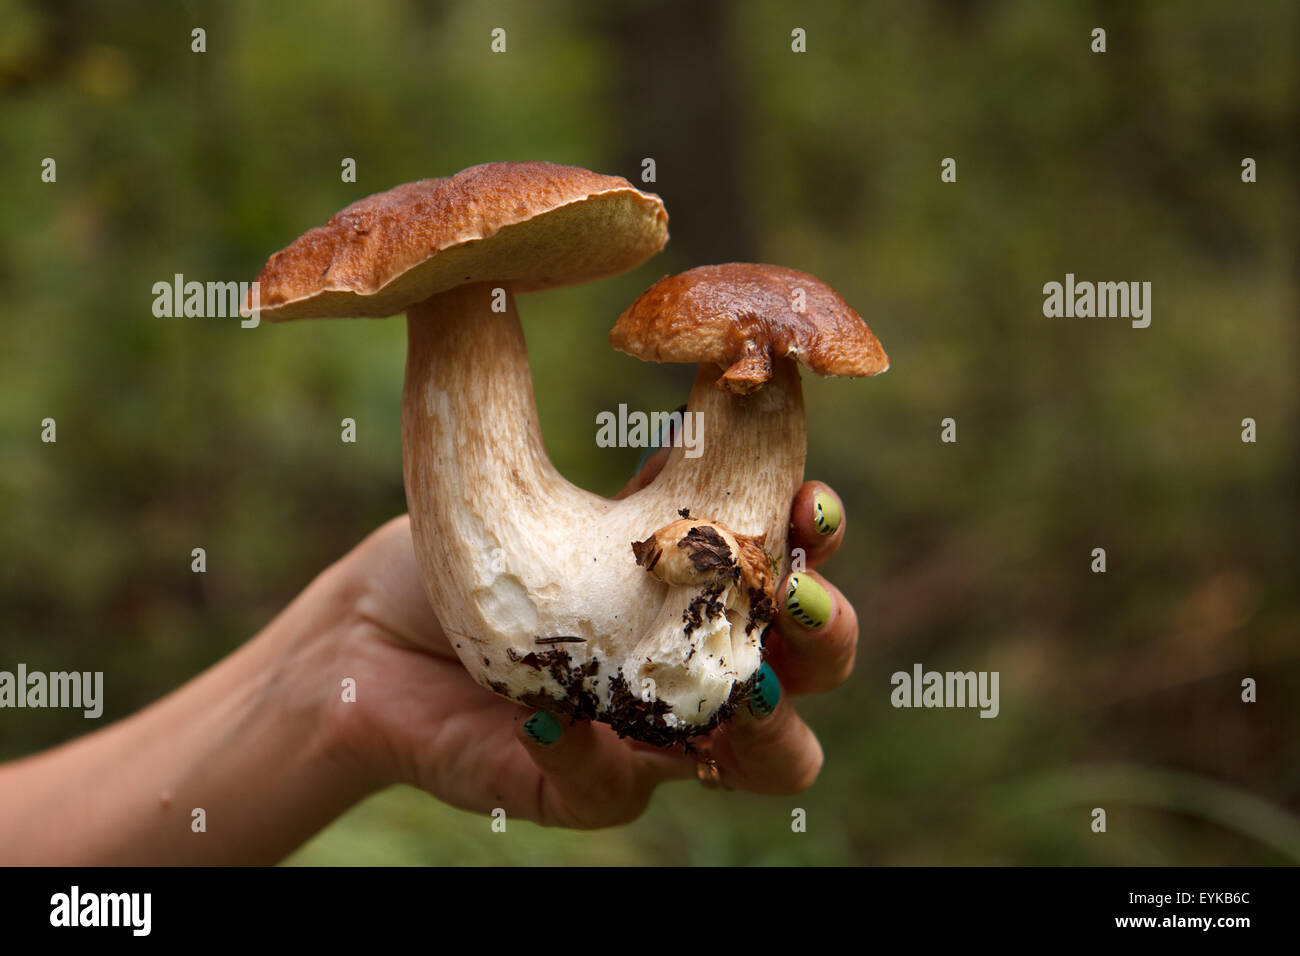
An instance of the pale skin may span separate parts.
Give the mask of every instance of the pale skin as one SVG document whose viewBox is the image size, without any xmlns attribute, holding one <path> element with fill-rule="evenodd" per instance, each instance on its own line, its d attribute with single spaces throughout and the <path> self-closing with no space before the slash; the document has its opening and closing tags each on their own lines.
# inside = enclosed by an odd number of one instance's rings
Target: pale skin
<svg viewBox="0 0 1300 956">
<path fill-rule="evenodd" d="M 563 736 L 548 748 L 529 740 L 521 726 L 534 712 L 493 694 L 471 681 L 445 637 L 420 584 L 406 515 L 388 522 L 319 576 L 258 634 L 234 653 L 159 701 L 126 719 L 45 752 L 0 766 L 0 864 L 185 865 L 269 864 L 280 860 L 353 804 L 394 783 L 411 784 L 452 805 L 484 814 L 503 807 L 510 818 L 572 828 L 601 828 L 636 820 L 661 782 L 696 779 L 698 758 L 618 738 L 606 725 L 563 721 Z M 834 609 L 826 626 L 811 632 L 781 612 L 767 639 L 767 658 L 781 680 L 782 698 L 772 714 L 760 719 L 743 710 L 708 739 L 725 786 L 771 794 L 796 794 L 811 785 L 822 766 L 822 749 L 789 698 L 829 690 L 849 676 L 858 637 L 855 611 L 835 588 L 814 574 L 831 595 Z M 818 535 L 813 524 L 813 495 L 827 486 L 810 481 L 795 495 L 790 547 L 804 549 L 811 569 L 833 554 L 843 537 L 846 521 L 831 535 Z M 651 479 L 667 453 L 661 451 L 623 491 L 626 495 Z M 356 701 L 342 701 L 343 679 L 356 680 Z M 193 830 L 195 808 L 204 810 L 206 833 Z"/>
</svg>

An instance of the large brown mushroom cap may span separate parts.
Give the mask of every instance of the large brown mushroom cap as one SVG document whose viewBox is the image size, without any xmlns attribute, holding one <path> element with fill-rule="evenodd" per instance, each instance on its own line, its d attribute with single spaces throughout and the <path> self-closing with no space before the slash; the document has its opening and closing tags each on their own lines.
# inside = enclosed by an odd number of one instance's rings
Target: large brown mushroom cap
<svg viewBox="0 0 1300 956">
<path fill-rule="evenodd" d="M 500 162 L 471 167 L 452 176 L 404 184 L 353 203 L 270 258 L 258 277 L 261 315 L 272 322 L 311 317 L 383 317 L 397 313 L 436 294 L 466 283 L 490 281 L 508 284 L 517 292 L 579 283 L 623 272 L 640 264 L 662 248 L 667 238 L 667 214 L 658 196 L 639 191 L 622 178 L 544 162 Z"/>
<path fill-rule="evenodd" d="M 609 335 L 613 347 L 646 361 L 712 363 L 727 370 L 717 384 L 727 390 L 743 393 L 756 390 L 771 378 L 773 359 L 790 357 L 817 374 L 859 377 L 874 375 L 886 370 L 890 364 L 878 340 L 858 314 L 829 286 L 807 273 L 774 265 L 731 263 L 697 268 L 663 279 L 646 291 L 624 312 Z"/>
</svg>

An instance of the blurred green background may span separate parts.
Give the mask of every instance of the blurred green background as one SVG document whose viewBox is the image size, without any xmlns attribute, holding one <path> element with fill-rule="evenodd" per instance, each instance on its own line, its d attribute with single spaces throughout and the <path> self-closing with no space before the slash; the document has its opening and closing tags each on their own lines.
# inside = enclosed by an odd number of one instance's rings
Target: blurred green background
<svg viewBox="0 0 1300 956">
<path fill-rule="evenodd" d="M 521 299 L 547 447 L 562 473 L 590 490 L 612 494 L 633 470 L 639 451 L 595 448 L 595 413 L 612 408 L 671 409 L 684 400 L 693 370 L 643 364 L 609 349 L 605 335 L 622 308 L 659 276 L 705 263 L 755 259 L 804 269 L 831 283 L 867 319 L 893 360 L 889 374 L 863 382 L 807 380 L 810 476 L 829 481 L 846 501 L 851 533 L 826 572 L 857 604 L 863 630 L 855 676 L 841 691 L 799 703 L 828 754 L 819 783 L 794 799 L 665 787 L 634 826 L 581 834 L 512 823 L 505 835 L 414 790 L 392 789 L 355 808 L 294 855 L 292 863 L 1283 863 L 1300 861 L 1300 598 L 1300 431 L 1297 420 L 1300 139 L 1300 18 L 1293 3 L 922 0 L 887 4 L 472 2 L 161 3 L 0 0 L 0 277 L 5 313 L 0 325 L 0 668 L 104 670 L 107 721 L 137 710 L 246 641 L 322 568 L 404 506 L 398 421 L 405 344 L 403 321 L 311 323 L 243 330 L 235 320 L 154 318 L 152 284 L 172 277 L 253 280 L 267 256 L 357 197 L 493 159 L 547 159 L 639 179 L 644 157 L 654 158 L 673 237 L 664 253 L 631 275 Z M 891 708 L 889 674 L 918 662 L 936 670 L 999 670 L 1002 714 Z M 1043 317 L 1042 285 L 1077 278 L 1153 282 L 1153 323 Z M 29 753 L 87 730 L 74 712 L 8 710 L 0 721 L 0 758 Z M 1091 807 L 1108 808 L 1108 834 L 1089 831 Z M 357 419 L 358 444 L 339 442 L 341 418 Z M 1244 676 L 1259 680 L 1259 703 L 1240 703 Z M 1107 549 L 1108 573 L 1089 573 L 1092 548 Z M 207 574 L 189 572 L 194 546 L 207 548 Z M 507 54 L 489 52 L 492 28 L 507 29 Z M 958 443 L 939 442 L 943 417 L 957 419 Z M 57 159 L 58 184 L 40 182 L 42 158 Z M 44 417 L 58 420 L 58 444 L 40 443 Z M 958 182 L 940 183 L 942 158 L 957 159 Z M 1258 160 L 1258 183 L 1240 181 L 1244 156 Z M 1241 442 L 1242 418 L 1258 420 L 1258 443 Z M 342 158 L 357 159 L 358 182 L 340 182 Z M 207 30 L 207 53 L 190 52 L 192 28 Z M 1108 30 L 1104 56 L 1088 49 L 1096 26 Z M 807 810 L 808 833 L 791 833 L 793 808 Z M 793 28 L 807 30 L 807 53 L 791 52 Z"/>
</svg>

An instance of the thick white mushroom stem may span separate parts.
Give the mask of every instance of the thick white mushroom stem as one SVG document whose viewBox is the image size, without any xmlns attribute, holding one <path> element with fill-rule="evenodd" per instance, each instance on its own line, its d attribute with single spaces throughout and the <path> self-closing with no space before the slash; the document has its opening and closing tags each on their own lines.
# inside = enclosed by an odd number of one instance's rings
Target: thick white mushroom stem
<svg viewBox="0 0 1300 956">
<path fill-rule="evenodd" d="M 404 474 L 416 553 L 430 600 L 467 669 L 479 682 L 522 703 L 609 721 L 622 732 L 664 743 L 711 727 L 759 666 L 757 633 L 724 614 L 689 630 L 683 618 L 694 595 L 639 568 L 631 546 L 681 517 L 709 520 L 784 560 L 791 500 L 802 479 L 805 450 L 803 407 L 797 370 L 789 360 L 778 360 L 771 383 L 754 393 L 739 396 L 715 386 L 721 369 L 702 365 L 686 409 L 701 429 L 697 457 L 688 458 L 682 445 L 674 448 L 664 469 L 647 488 L 616 502 L 572 486 L 548 461 L 540 432 L 523 332 L 510 294 L 502 304 L 490 284 L 473 284 L 434 297 L 408 310 L 408 357 L 403 404 Z M 672 665 L 671 694 L 661 693 L 642 676 L 645 664 Z M 711 649 L 736 646 L 723 674 L 707 654 L 689 651 L 709 642 Z"/>
</svg>

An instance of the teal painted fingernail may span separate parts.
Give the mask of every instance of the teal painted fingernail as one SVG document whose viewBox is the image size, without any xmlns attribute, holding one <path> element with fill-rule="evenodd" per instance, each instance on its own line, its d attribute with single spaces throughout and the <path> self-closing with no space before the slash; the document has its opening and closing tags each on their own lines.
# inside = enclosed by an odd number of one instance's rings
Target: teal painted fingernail
<svg viewBox="0 0 1300 956">
<path fill-rule="evenodd" d="M 831 495 L 825 492 L 817 492 L 814 497 L 813 506 L 813 519 L 816 529 L 820 535 L 827 536 L 835 533 L 842 521 L 842 513 L 838 501 Z"/>
<path fill-rule="evenodd" d="M 829 593 L 811 576 L 803 573 L 797 573 L 790 576 L 785 605 L 787 611 L 792 618 L 803 627 L 814 630 L 820 629 L 827 623 L 831 615 L 832 603 Z"/>
<path fill-rule="evenodd" d="M 524 730 L 533 741 L 543 746 L 550 746 L 557 742 L 562 736 L 562 728 L 559 722 L 551 713 L 544 711 L 538 711 L 524 725 Z"/>
<path fill-rule="evenodd" d="M 768 663 L 764 662 L 757 673 L 750 691 L 749 704 L 749 710 L 756 717 L 765 718 L 773 712 L 779 702 L 781 694 L 780 683 L 774 672 Z"/>
</svg>

